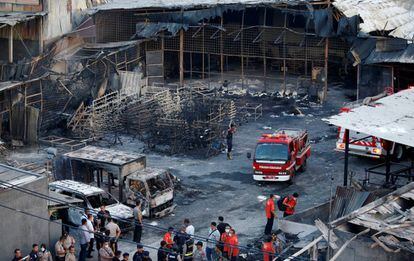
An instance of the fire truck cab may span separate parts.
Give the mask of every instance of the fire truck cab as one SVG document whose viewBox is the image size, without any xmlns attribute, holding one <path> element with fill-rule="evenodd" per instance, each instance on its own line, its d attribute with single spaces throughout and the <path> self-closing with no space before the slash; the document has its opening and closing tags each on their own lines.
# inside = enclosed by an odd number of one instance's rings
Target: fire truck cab
<svg viewBox="0 0 414 261">
<path fill-rule="evenodd" d="M 310 146 L 308 138 L 308 134 L 306 130 L 296 129 L 278 129 L 275 133 L 269 134 L 263 134 L 258 141 L 253 158 L 253 179 L 257 181 L 283 181 L 293 183 L 296 171 L 305 171 L 307 159 L 310 155 Z M 251 154 L 248 152 L 248 158 L 251 158 Z"/>
<path fill-rule="evenodd" d="M 350 130 L 349 133 L 349 153 L 353 155 L 368 157 L 373 158 L 382 158 L 386 156 L 387 152 L 387 146 L 386 142 L 381 139 L 377 137 L 354 131 Z M 403 145 L 392 142 L 390 142 L 388 146 L 390 146 L 390 153 L 394 159 L 398 161 L 402 159 L 408 147 Z M 336 143 L 336 151 L 345 152 L 345 129 L 338 127 L 338 135 Z M 352 106 L 342 107 L 340 111 L 342 113 L 347 113 L 352 110 Z"/>
</svg>

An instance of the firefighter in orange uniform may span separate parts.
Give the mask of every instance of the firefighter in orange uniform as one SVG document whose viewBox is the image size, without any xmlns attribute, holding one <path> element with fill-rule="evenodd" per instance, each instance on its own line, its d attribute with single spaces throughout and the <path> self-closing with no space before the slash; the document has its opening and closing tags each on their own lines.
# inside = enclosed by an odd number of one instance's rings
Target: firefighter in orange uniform
<svg viewBox="0 0 414 261">
<path fill-rule="evenodd" d="M 283 217 L 286 217 L 294 214 L 295 210 L 295 206 L 297 205 L 297 199 L 299 196 L 299 194 L 295 192 L 293 195 L 288 196 L 283 200 L 283 204 L 286 208 L 284 212 Z"/>
<path fill-rule="evenodd" d="M 168 230 L 168 232 L 166 232 L 163 238 L 163 242 L 164 240 L 167 244 L 166 247 L 170 249 L 172 248 L 174 243 L 173 238 L 173 233 L 174 229 L 173 227 L 169 227 Z"/>
<path fill-rule="evenodd" d="M 221 239 L 220 242 L 222 246 L 222 253 L 223 257 L 229 259 L 228 254 L 229 250 L 229 246 L 228 241 L 230 236 L 229 235 L 231 229 L 230 226 L 226 226 L 225 228 L 225 232 L 221 235 Z"/>
<path fill-rule="evenodd" d="M 230 261 L 236 261 L 238 260 L 239 250 L 238 246 L 239 246 L 238 240 L 238 236 L 236 234 L 234 229 L 230 229 L 230 231 L 228 241 L 229 247 L 228 252 L 228 256 Z"/>
<path fill-rule="evenodd" d="M 266 202 L 265 210 L 267 221 L 265 228 L 264 234 L 267 235 L 271 235 L 272 230 L 274 221 L 274 219 L 278 217 L 277 216 L 275 207 L 275 203 L 274 201 L 278 196 L 271 194 L 268 200 Z"/>
<path fill-rule="evenodd" d="M 265 238 L 265 242 L 264 240 L 262 248 L 263 254 L 263 260 L 266 261 L 272 261 L 275 255 L 275 249 L 273 243 L 272 237 L 270 236 L 266 236 Z"/>
</svg>

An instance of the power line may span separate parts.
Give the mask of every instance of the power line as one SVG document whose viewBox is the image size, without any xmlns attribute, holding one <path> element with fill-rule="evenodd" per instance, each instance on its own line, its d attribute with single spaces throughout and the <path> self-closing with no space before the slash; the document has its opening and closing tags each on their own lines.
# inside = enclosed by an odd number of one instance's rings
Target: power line
<svg viewBox="0 0 414 261">
<path fill-rule="evenodd" d="M 50 223 L 54 223 L 59 225 L 63 225 L 60 222 L 39 216 L 22 210 L 17 209 L 4 205 L 0 203 L 0 207 L 23 214 L 36 218 L 46 221 Z M 100 236 L 102 235 L 96 232 L 92 232 L 86 229 L 82 229 L 81 227 L 77 227 L 72 225 L 65 224 L 65 226 L 72 228 L 76 230 L 84 232 L 92 233 L 95 235 Z M 131 244 L 137 245 L 137 243 L 133 241 L 120 238 L 119 237 L 118 241 L 125 242 Z M 140 244 L 144 247 L 155 250 L 158 250 L 158 248 L 140 243 L 138 244 Z M 165 250 L 161 250 L 167 253 L 172 253 L 169 251 Z"/>
<path fill-rule="evenodd" d="M 65 206 L 68 206 L 74 209 L 78 209 L 79 210 L 84 211 L 84 209 L 75 205 L 66 202 L 66 201 L 56 198 L 28 189 L 3 181 L 0 181 L 0 184 L 2 184 L 8 188 L 16 190 L 33 196 L 54 202 L 59 203 Z M 110 215 L 115 219 L 121 222 L 126 223 L 132 225 L 141 225 L 145 227 L 157 230 L 164 232 L 168 232 L 168 229 L 161 227 L 145 223 L 140 224 L 134 220 L 130 220 L 114 215 Z M 263 254 L 273 254 L 273 253 L 250 247 L 242 245 L 238 245 L 237 248 L 246 250 L 252 252 Z M 192 235 L 193 238 L 205 242 L 209 242 L 208 238 L 201 236 L 196 235 Z M 93 209 L 90 209 L 90 212 L 97 214 L 97 211 Z M 227 243 L 217 242 L 224 245 L 233 246 Z M 67 225 L 67 226 L 76 228 L 78 227 Z M 283 255 L 279 255 L 279 257 L 283 257 Z M 302 258 L 297 260 L 303 260 Z"/>
</svg>

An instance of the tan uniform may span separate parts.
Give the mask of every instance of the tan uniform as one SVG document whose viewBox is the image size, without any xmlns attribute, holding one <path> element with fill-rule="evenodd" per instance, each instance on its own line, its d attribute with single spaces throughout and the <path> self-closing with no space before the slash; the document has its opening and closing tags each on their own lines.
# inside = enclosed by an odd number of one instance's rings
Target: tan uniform
<svg viewBox="0 0 414 261">
<path fill-rule="evenodd" d="M 64 240 L 63 245 L 66 250 L 68 250 L 70 246 L 75 245 L 75 241 L 73 237 L 69 235 L 68 235 L 66 239 Z"/>
<path fill-rule="evenodd" d="M 65 261 L 77 261 L 76 257 L 75 255 L 71 253 L 67 253 L 65 257 Z"/>
<path fill-rule="evenodd" d="M 101 261 L 112 261 L 112 260 L 114 256 L 112 249 L 108 247 L 102 247 L 99 251 L 99 253 Z"/>
<path fill-rule="evenodd" d="M 65 257 L 65 254 L 60 254 L 59 256 L 58 252 L 60 252 L 65 251 L 64 246 L 60 241 L 57 241 L 56 245 L 55 243 L 55 250 L 56 256 L 61 257 Z"/>
</svg>

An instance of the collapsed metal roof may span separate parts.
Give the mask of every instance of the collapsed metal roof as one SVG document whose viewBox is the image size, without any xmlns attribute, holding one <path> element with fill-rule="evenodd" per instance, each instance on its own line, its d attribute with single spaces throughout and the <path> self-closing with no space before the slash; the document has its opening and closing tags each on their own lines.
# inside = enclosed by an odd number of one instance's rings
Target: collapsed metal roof
<svg viewBox="0 0 414 261">
<path fill-rule="evenodd" d="M 387 140 L 414 147 L 414 89 L 408 89 L 378 100 L 375 104 L 365 105 L 352 109 L 350 112 L 344 112 L 324 120 L 334 125 L 347 129 L 367 134 Z"/>
<path fill-rule="evenodd" d="M 238 4 L 250 5 L 271 4 L 296 4 L 315 1 L 316 0 L 149 0 L 145 1 L 139 0 L 108 0 L 108 3 L 98 6 L 92 8 L 87 11 L 91 14 L 101 11 L 107 10 L 126 9 L 133 9 L 156 8 L 166 8 L 170 9 L 175 8 L 183 8 L 204 7 L 221 5 Z"/>
<path fill-rule="evenodd" d="M 338 227 L 346 222 L 368 228 L 378 232 L 371 237 L 375 240 L 379 240 L 391 247 L 400 248 L 414 253 L 414 246 L 412 243 L 414 240 L 414 227 L 413 223 L 414 219 L 414 209 L 413 205 L 414 201 L 414 182 L 412 182 L 407 185 L 354 211 L 347 215 L 332 222 L 333 227 Z"/>
<path fill-rule="evenodd" d="M 414 35 L 414 2 L 410 0 L 336 0 L 333 4 L 336 8 L 345 14 L 345 16 L 350 17 L 357 15 L 361 17 L 363 21 L 360 25 L 360 30 L 366 34 L 376 31 L 390 31 L 390 36 L 406 39 L 413 39 Z"/>
</svg>

